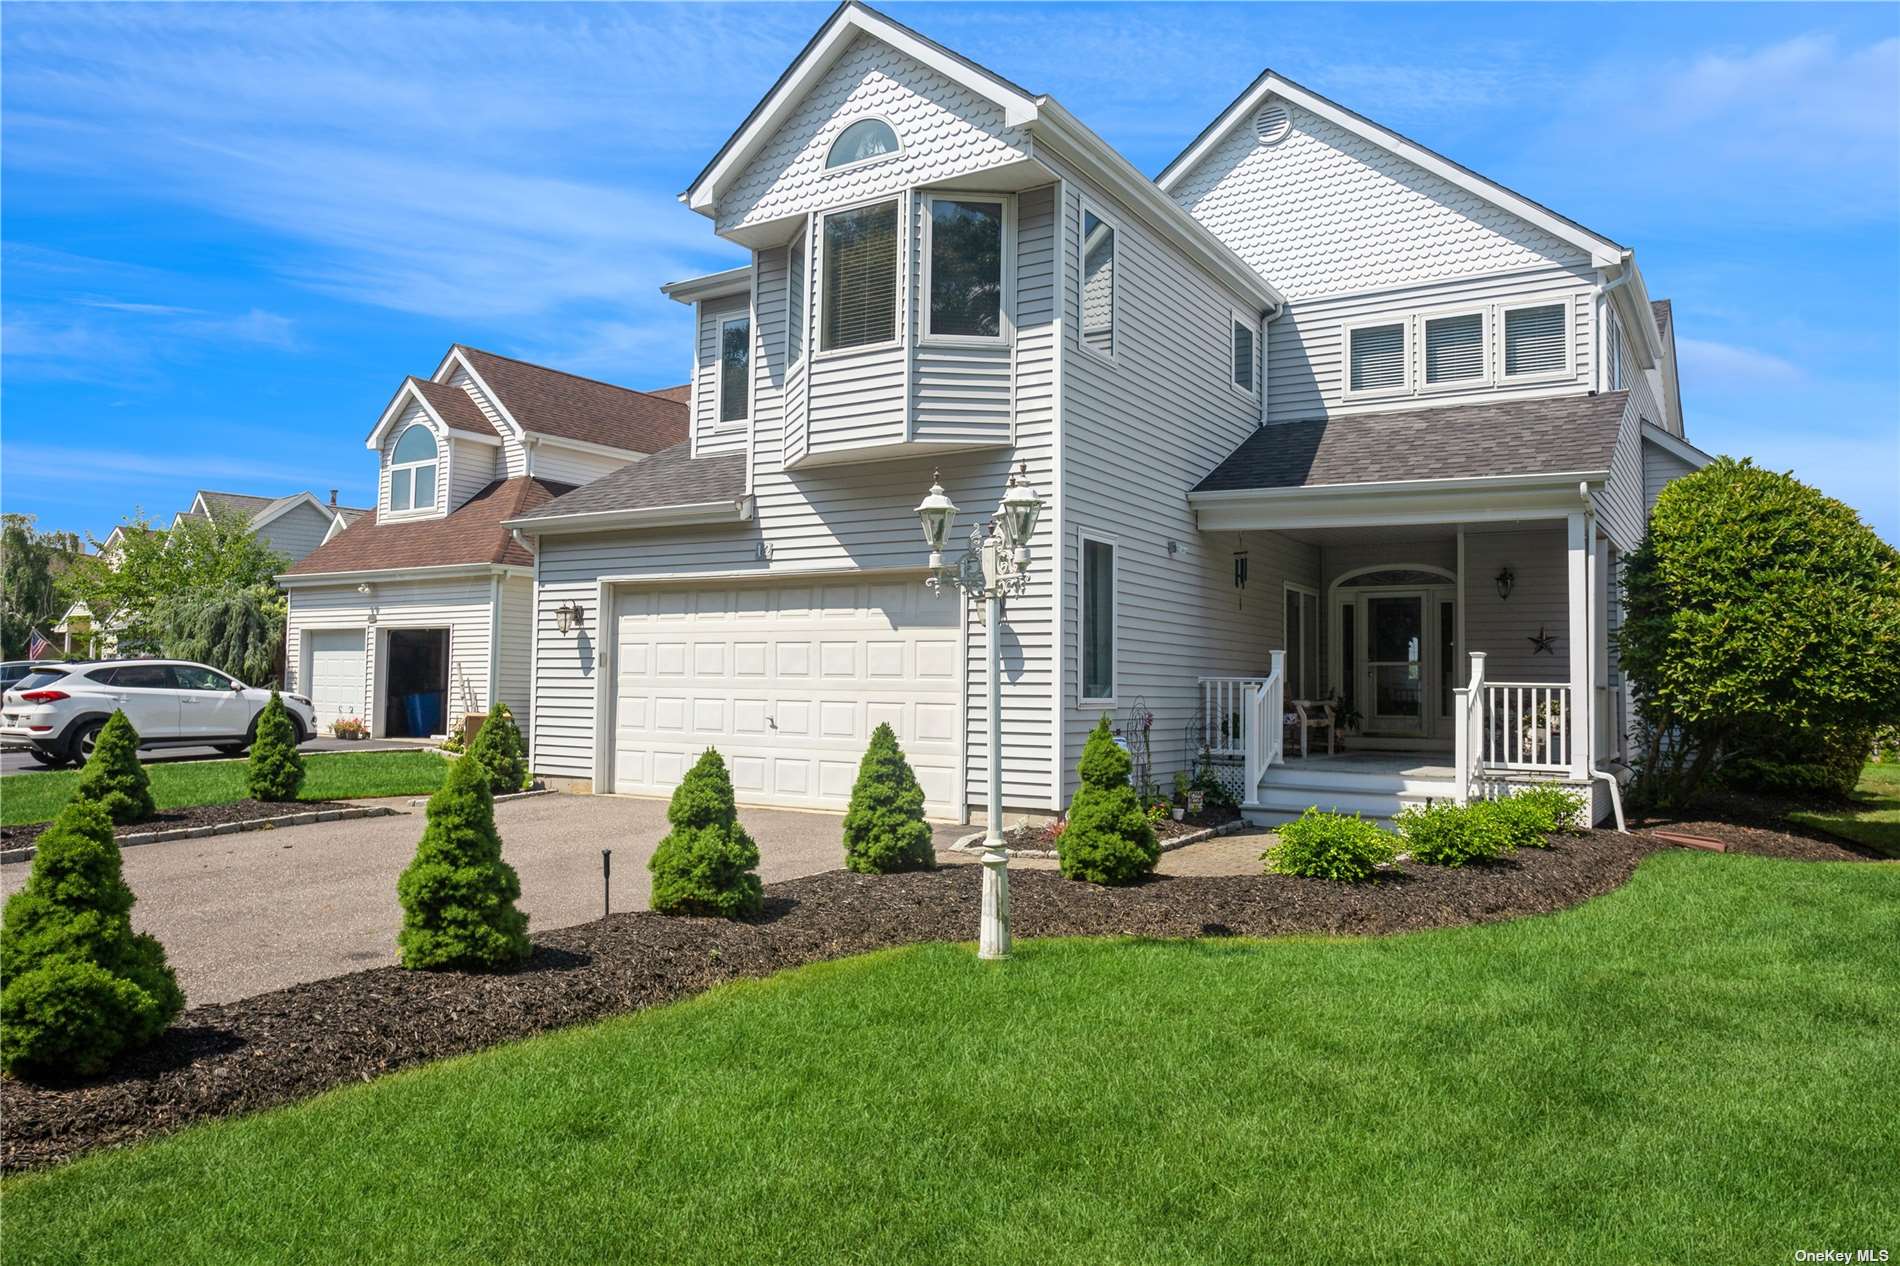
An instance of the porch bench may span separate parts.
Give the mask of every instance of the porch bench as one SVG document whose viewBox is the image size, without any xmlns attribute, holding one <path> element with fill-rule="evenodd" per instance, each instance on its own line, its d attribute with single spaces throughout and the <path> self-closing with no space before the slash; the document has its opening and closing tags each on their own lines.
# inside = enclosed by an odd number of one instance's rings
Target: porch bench
<svg viewBox="0 0 1900 1266">
<path fill-rule="evenodd" d="M 1289 700 L 1285 717 L 1285 726 L 1291 737 L 1297 739 L 1300 757 L 1308 756 L 1309 734 L 1313 729 L 1325 730 L 1328 756 L 1336 754 L 1337 725 L 1334 703 L 1329 700 Z"/>
</svg>

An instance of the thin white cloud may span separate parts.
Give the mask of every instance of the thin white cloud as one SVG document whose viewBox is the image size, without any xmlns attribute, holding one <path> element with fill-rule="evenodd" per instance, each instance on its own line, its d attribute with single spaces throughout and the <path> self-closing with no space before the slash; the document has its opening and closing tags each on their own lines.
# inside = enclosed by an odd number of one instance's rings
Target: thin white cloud
<svg viewBox="0 0 1900 1266">
<path fill-rule="evenodd" d="M 1678 336 L 1676 342 L 1680 374 L 1685 387 L 1692 390 L 1715 391 L 1772 384 L 1779 385 L 1794 383 L 1806 376 L 1801 368 L 1793 362 L 1768 352 L 1709 339 Z"/>
<path fill-rule="evenodd" d="M 139 450 L 65 446 L 15 441 L 10 438 L 5 449 L 9 479 L 57 479 L 69 484 L 139 485 L 156 477 L 201 481 L 213 480 L 295 482 L 309 476 L 293 464 L 233 458 L 227 455 L 168 453 Z"/>
</svg>

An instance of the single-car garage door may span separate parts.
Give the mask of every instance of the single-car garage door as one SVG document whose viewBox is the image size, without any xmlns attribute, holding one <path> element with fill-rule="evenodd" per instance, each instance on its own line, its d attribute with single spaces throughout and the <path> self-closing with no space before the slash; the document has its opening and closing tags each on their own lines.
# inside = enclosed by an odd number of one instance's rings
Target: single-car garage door
<svg viewBox="0 0 1900 1266">
<path fill-rule="evenodd" d="M 333 721 L 341 717 L 362 717 L 365 704 L 365 633 L 359 630 L 307 630 L 303 635 L 307 647 L 309 691 L 320 731 L 327 732 Z"/>
<path fill-rule="evenodd" d="M 959 600 L 934 596 L 916 579 L 708 587 L 627 586 L 615 600 L 617 653 L 612 786 L 617 793 L 666 794 L 707 747 L 716 747 L 727 761 L 739 802 L 843 810 L 871 732 L 881 722 L 891 723 L 925 793 L 928 814 L 952 817 L 959 792 Z"/>
</svg>

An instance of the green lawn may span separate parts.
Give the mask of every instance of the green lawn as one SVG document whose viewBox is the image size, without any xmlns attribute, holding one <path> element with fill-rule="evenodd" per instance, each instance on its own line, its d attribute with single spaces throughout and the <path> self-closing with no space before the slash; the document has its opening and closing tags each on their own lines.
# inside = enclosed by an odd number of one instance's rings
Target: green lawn
<svg viewBox="0 0 1900 1266">
<path fill-rule="evenodd" d="M 1857 810 L 1828 812 L 1800 811 L 1788 815 L 1793 821 L 1822 829 L 1834 835 L 1872 847 L 1894 857 L 1900 857 L 1900 765 L 1866 765 L 1853 796 L 1866 807 Z"/>
<path fill-rule="evenodd" d="M 429 1067 L 0 1185 L 11 1262 L 1025 1262 L 1777 1262 L 1803 1247 L 1900 1246 L 1893 1160 L 1900 1152 L 1900 868 L 1668 853 L 1646 861 L 1628 888 L 1553 918 L 1376 940 L 1030 941 L 1010 964 L 978 965 L 969 947 L 931 945 L 812 967 L 643 1014 Z"/>
<path fill-rule="evenodd" d="M 449 765 L 443 757 L 427 749 L 388 752 L 316 753 L 305 755 L 307 775 L 300 794 L 302 800 L 354 799 L 363 797 L 430 794 L 441 785 Z M 247 762 L 241 759 L 147 764 L 154 799 L 161 810 L 245 799 Z M 70 799 L 79 777 L 77 769 L 12 774 L 0 779 L 0 824 L 11 825 L 49 820 Z"/>
</svg>

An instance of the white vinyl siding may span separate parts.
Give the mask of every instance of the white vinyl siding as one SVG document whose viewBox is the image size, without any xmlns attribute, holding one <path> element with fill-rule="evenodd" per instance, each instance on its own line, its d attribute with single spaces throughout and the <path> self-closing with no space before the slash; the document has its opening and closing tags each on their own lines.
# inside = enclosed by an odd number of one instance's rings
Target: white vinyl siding
<svg viewBox="0 0 1900 1266">
<path fill-rule="evenodd" d="M 496 667 L 497 697 L 514 712 L 518 725 L 526 737 L 531 725 L 531 673 L 534 588 L 532 578 L 527 576 L 509 576 L 501 583 L 501 604 L 498 624 L 500 639 Z"/>
<path fill-rule="evenodd" d="M 1404 391 L 1408 384 L 1406 353 L 1406 325 L 1403 321 L 1356 326 L 1348 329 L 1349 361 L 1348 391 L 1353 394 Z"/>
<path fill-rule="evenodd" d="M 1506 307 L 1503 311 L 1503 374 L 1507 379 L 1564 376 L 1569 370 L 1570 333 L 1568 305 L 1559 302 L 1526 307 Z"/>
<path fill-rule="evenodd" d="M 527 456 L 522 440 L 502 417 L 500 411 L 465 369 L 457 363 L 447 380 L 448 384 L 464 390 L 495 429 L 502 441 L 500 455 L 496 460 L 497 478 L 513 478 L 527 473 Z"/>
<path fill-rule="evenodd" d="M 1429 387 L 1447 384 L 1469 384 L 1486 378 L 1485 323 L 1482 311 L 1426 317 L 1423 321 L 1424 333 L 1425 384 Z"/>
<path fill-rule="evenodd" d="M 638 459 L 632 451 L 601 453 L 540 438 L 533 448 L 531 455 L 532 473 L 536 478 L 576 486 L 587 484 Z"/>
<path fill-rule="evenodd" d="M 1085 203 L 1081 219 L 1082 229 L 1078 245 L 1081 283 L 1080 324 L 1083 346 L 1112 358 L 1116 350 L 1117 292 L 1117 232 L 1114 224 Z"/>
<path fill-rule="evenodd" d="M 448 477 L 449 481 L 448 510 L 454 511 L 496 479 L 496 464 L 499 451 L 496 447 L 451 436 L 449 442 Z"/>
</svg>

